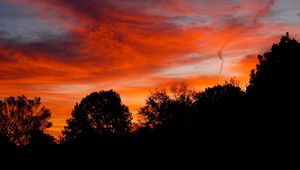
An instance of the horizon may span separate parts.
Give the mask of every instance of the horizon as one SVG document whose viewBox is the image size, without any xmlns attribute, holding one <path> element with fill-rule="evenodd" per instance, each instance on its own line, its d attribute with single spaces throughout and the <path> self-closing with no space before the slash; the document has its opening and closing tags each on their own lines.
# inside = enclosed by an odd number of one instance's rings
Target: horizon
<svg viewBox="0 0 300 170">
<path fill-rule="evenodd" d="M 278 42 L 281 36 L 288 32 L 293 37 L 297 39 L 299 33 L 298 29 L 300 25 L 299 10 L 300 2 L 296 0 L 268 0 L 263 2 L 258 0 L 204 1 L 191 0 L 187 1 L 176 0 L 150 1 L 132 1 L 126 0 L 121 2 L 116 0 L 90 1 L 84 1 L 76 0 L 72 3 L 64 0 L 48 0 L 41 2 L 34 0 L 1 0 L 0 5 L 0 79 L 0 98 L 23 95 L 29 97 L 38 96 L 42 98 L 42 104 L 51 109 L 53 126 L 48 132 L 57 137 L 65 125 L 75 104 L 92 92 L 113 89 L 120 94 L 123 104 L 129 106 L 130 111 L 135 114 L 144 103 L 151 90 L 157 87 L 167 87 L 172 84 L 184 82 L 189 86 L 198 90 L 222 83 L 234 76 L 244 87 L 249 80 L 250 71 L 257 63 L 257 55 L 269 50 L 272 44 Z"/>
</svg>

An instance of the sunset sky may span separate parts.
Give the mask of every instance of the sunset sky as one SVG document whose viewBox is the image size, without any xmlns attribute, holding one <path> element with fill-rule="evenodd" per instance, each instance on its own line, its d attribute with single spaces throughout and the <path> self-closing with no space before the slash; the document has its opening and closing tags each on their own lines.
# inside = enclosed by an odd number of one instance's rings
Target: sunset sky
<svg viewBox="0 0 300 170">
<path fill-rule="evenodd" d="M 93 91 L 115 89 L 121 96 L 124 104 L 128 105 L 133 114 L 144 103 L 150 89 L 160 86 L 167 86 L 172 83 L 183 82 L 199 90 L 223 82 L 231 77 L 236 77 L 244 85 L 248 82 L 250 70 L 255 67 L 257 54 L 265 52 L 287 32 L 298 39 L 300 31 L 300 0 L 0 0 L 0 98 L 3 99 L 8 96 L 24 95 L 28 97 L 40 96 L 44 105 L 51 109 L 53 126 L 49 132 L 57 136 L 69 117 L 74 104 Z"/>
</svg>

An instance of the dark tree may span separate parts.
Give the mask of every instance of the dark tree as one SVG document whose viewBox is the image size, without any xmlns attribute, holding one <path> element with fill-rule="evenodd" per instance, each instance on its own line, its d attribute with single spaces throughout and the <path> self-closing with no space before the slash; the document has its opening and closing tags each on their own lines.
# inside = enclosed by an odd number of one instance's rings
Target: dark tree
<svg viewBox="0 0 300 170">
<path fill-rule="evenodd" d="M 79 143 L 83 142 L 92 141 L 99 137 L 104 136 L 121 136 L 127 134 L 131 129 L 131 124 L 132 116 L 128 109 L 128 107 L 122 104 L 121 99 L 118 93 L 117 93 L 112 90 L 106 91 L 94 92 L 89 95 L 81 100 L 80 104 L 76 104 L 74 109 L 72 113 L 72 118 L 67 120 L 67 126 L 66 126 L 61 139 L 63 143 Z"/>
<path fill-rule="evenodd" d="M 142 132 L 146 132 L 151 135 L 149 129 L 151 129 L 154 131 L 154 135 L 160 138 L 159 140 L 165 139 L 164 141 L 168 142 L 173 141 L 179 142 L 185 139 L 186 135 L 188 135 L 191 122 L 191 111 L 195 93 L 194 90 L 189 89 L 185 84 L 181 84 L 177 85 L 175 84 L 171 86 L 170 90 L 164 89 L 157 89 L 148 97 L 146 101 L 146 105 L 139 109 L 139 115 L 142 115 L 145 119 L 145 130 L 140 129 L 139 133 Z"/>
<path fill-rule="evenodd" d="M 300 58 L 300 44 L 297 40 L 291 39 L 287 32 L 287 35 L 282 37 L 279 43 L 272 46 L 271 50 L 263 55 L 258 56 L 259 63 L 257 64 L 256 69 L 251 71 L 249 86 L 247 88 L 247 94 L 249 98 L 249 108 L 253 114 L 252 120 L 254 124 L 252 128 L 256 129 L 256 133 L 263 136 L 295 133 L 295 132 L 299 133 L 299 129 L 297 119 L 297 114 L 299 111 L 298 105 L 299 89 L 298 84 L 300 71 L 298 70 Z"/>
<path fill-rule="evenodd" d="M 171 100 L 167 93 L 166 89 L 157 89 L 153 92 L 151 92 L 151 94 L 146 100 L 146 105 L 141 108 L 140 107 L 139 114 L 145 117 L 145 126 L 151 128 L 153 128 L 159 125 L 160 125 L 166 121 L 170 115 L 168 115 L 168 109 Z"/>
<path fill-rule="evenodd" d="M 243 119 L 242 115 L 244 115 L 245 109 L 243 108 L 244 104 L 244 93 L 238 85 L 232 81 L 230 83 L 226 83 L 223 85 L 217 85 L 210 88 L 206 88 L 203 92 L 199 92 L 196 96 L 196 100 L 194 104 L 193 125 L 193 130 L 195 133 L 200 135 L 217 137 L 224 136 L 230 136 L 240 134 L 241 126 Z"/>
<path fill-rule="evenodd" d="M 291 82 L 298 80 L 297 79 L 298 73 L 300 72 L 298 68 L 297 69 L 300 59 L 300 43 L 295 40 L 290 38 L 288 32 L 287 35 L 282 37 L 279 43 L 272 46 L 271 50 L 263 55 L 258 55 L 259 64 L 257 64 L 256 69 L 251 71 L 249 86 L 247 87 L 247 91 L 249 95 L 255 96 L 257 98 L 261 98 L 262 100 L 275 98 L 277 99 L 286 96 L 291 96 L 291 91 L 297 90 L 297 84 Z"/>
<path fill-rule="evenodd" d="M 0 101 L 0 136 L 9 141 L 10 144 L 18 146 L 23 145 L 29 144 L 32 140 L 33 134 L 39 131 L 42 132 L 47 128 L 51 127 L 52 123 L 49 120 L 51 116 L 50 110 L 41 105 L 41 99 L 37 97 L 33 99 L 28 99 L 24 96 L 20 96 L 16 98 L 10 97 Z"/>
</svg>

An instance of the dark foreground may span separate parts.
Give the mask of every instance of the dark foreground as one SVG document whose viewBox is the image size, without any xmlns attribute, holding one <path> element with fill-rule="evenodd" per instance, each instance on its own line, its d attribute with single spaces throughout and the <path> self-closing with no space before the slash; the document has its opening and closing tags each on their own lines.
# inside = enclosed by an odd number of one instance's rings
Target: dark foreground
<svg viewBox="0 0 300 170">
<path fill-rule="evenodd" d="M 70 145 L 29 146 L 17 148 L 1 146 L 1 164 L 3 167 L 42 168 L 68 168 L 101 169 L 198 169 L 207 168 L 211 169 L 216 168 L 257 168 L 286 167 L 291 166 L 296 162 L 296 158 L 293 153 L 295 149 L 291 143 L 278 138 L 268 139 L 250 139 L 216 138 L 212 140 L 206 140 L 196 143 L 184 143 L 180 144 L 176 142 L 169 144 L 160 144 L 160 145 L 141 143 L 132 143 L 128 144 L 117 142 L 106 143 L 106 145 L 90 145 L 86 146 Z"/>
</svg>

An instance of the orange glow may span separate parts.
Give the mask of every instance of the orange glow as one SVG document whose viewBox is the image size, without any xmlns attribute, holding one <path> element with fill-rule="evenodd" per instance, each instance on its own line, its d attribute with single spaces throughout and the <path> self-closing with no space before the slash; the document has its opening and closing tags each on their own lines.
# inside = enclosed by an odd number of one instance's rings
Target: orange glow
<svg viewBox="0 0 300 170">
<path fill-rule="evenodd" d="M 18 11 L 29 11 L 29 15 L 24 15 L 22 29 L 31 28 L 31 23 L 37 22 L 37 30 L 26 30 L 33 35 L 30 41 L 11 35 L 10 30 L 22 32 L 13 27 L 9 27 L 4 31 L 0 29 L 0 97 L 23 95 L 30 97 L 40 96 L 44 104 L 51 109 L 53 126 L 48 132 L 56 136 L 60 133 L 76 102 L 80 102 L 81 99 L 93 91 L 113 89 L 120 93 L 124 104 L 128 105 L 132 113 L 137 113 L 139 107 L 143 105 L 151 89 L 160 86 L 167 86 L 175 82 L 184 82 L 198 90 L 202 90 L 209 86 L 222 83 L 234 76 L 240 81 L 242 86 L 247 84 L 251 68 L 255 67 L 257 54 L 264 52 L 283 34 L 288 31 L 296 34 L 299 29 L 300 22 L 286 23 L 276 20 L 278 4 L 275 0 L 258 1 L 260 0 L 242 1 L 238 3 L 225 0 L 201 1 L 185 1 L 179 0 L 149 1 L 142 3 L 129 0 L 119 1 L 113 0 L 93 1 L 89 3 L 79 0 L 70 1 L 64 0 L 5 0 L 1 3 L 9 4 Z M 224 68 L 220 69 L 222 63 Z"/>
</svg>

